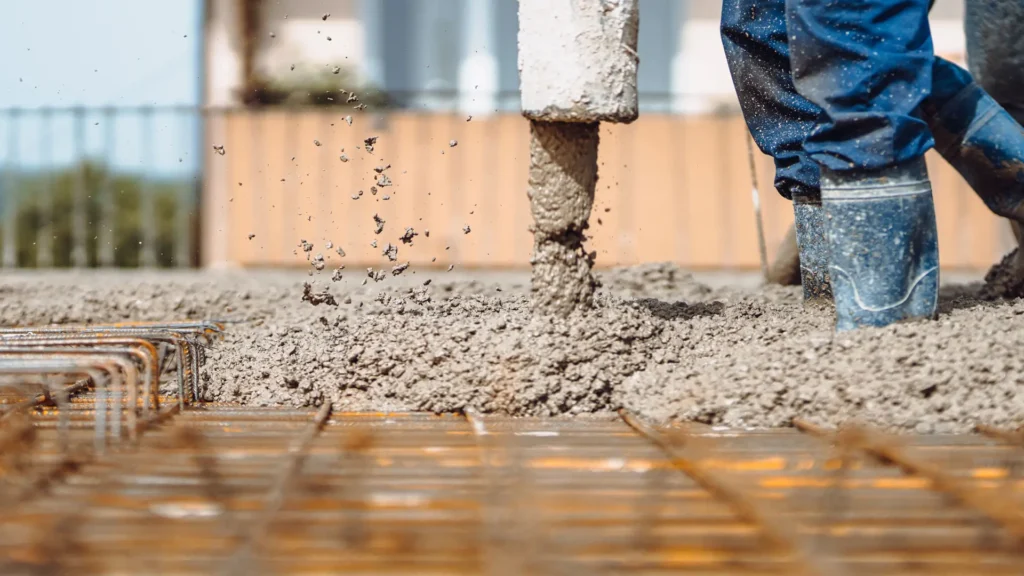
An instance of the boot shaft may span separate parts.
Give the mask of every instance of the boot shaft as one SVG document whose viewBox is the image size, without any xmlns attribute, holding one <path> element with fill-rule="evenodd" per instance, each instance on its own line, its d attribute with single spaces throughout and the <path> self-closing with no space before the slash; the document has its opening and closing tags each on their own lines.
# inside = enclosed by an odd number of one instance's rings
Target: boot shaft
<svg viewBox="0 0 1024 576">
<path fill-rule="evenodd" d="M 822 170 L 822 204 L 824 209 L 830 261 L 829 269 L 837 316 L 837 330 L 848 330 L 865 326 L 883 326 L 906 319 L 933 318 L 936 314 L 939 278 L 937 235 L 931 188 L 923 158 L 896 167 L 879 171 L 838 173 Z"/>
</svg>

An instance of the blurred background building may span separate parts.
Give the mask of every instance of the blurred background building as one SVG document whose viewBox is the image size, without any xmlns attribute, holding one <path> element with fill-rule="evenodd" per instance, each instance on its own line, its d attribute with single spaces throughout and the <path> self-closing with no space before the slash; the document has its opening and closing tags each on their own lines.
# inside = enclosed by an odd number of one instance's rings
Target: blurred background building
<svg viewBox="0 0 1024 576">
<path fill-rule="evenodd" d="M 528 125 L 519 117 L 516 0 L 94 0 L 39 0 L 18 5 L 0 26 L 0 42 L 13 65 L 0 72 L 1 253 L 3 266 L 306 266 L 299 239 L 343 246 L 352 264 L 379 262 L 371 216 L 380 214 L 396 237 L 406 226 L 431 230 L 402 255 L 418 266 L 526 267 L 530 254 L 529 211 L 525 195 Z M 599 266 L 670 260 L 692 268 L 756 268 L 758 264 L 746 139 L 718 33 L 719 0 L 641 0 L 640 120 L 629 126 L 606 127 L 602 135 L 600 184 L 592 231 Z M 987 268 L 1009 245 L 1009 236 L 951 169 L 932 161 L 945 268 Z M 937 53 L 963 62 L 962 0 L 939 0 L 932 16 Z M 790 207 L 771 189 L 771 161 L 759 157 L 757 165 L 769 243 L 773 248 L 791 222 Z M 392 185 L 373 193 L 377 166 L 387 166 Z M 369 136 L 379 137 L 373 155 L 360 148 Z"/>
</svg>

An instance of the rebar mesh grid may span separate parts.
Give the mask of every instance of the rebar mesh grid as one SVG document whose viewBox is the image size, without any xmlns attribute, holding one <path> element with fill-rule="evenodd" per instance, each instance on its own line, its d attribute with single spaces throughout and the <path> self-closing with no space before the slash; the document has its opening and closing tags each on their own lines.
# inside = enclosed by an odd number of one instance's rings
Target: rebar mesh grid
<svg viewBox="0 0 1024 576">
<path fill-rule="evenodd" d="M 479 414 L 471 409 L 456 415 L 345 413 L 328 403 L 305 409 L 258 409 L 192 402 L 192 394 L 177 387 L 172 368 L 164 374 L 174 385 L 163 390 L 139 376 L 131 402 L 126 365 L 144 372 L 146 345 L 106 341 L 69 357 L 94 367 L 105 353 L 130 360 L 97 375 L 36 358 L 47 372 L 20 376 L 23 384 L 0 389 L 0 574 L 410 574 L 658 574 L 1021 574 L 1024 558 L 1019 529 L 1024 513 L 1024 456 L 1019 433 L 983 428 L 978 435 L 894 437 L 864 426 L 832 431 L 797 421 L 797 429 L 761 431 L 718 430 L 695 425 L 649 426 L 629 413 L 568 419 L 517 419 Z M 0 366 L 22 363 L 24 350 L 0 351 Z M 124 434 L 111 432 L 110 419 L 122 411 L 116 429 Z M 173 365 L 157 352 L 155 367 Z M 98 429 L 110 443 L 96 444 Z M 67 341 L 54 354 L 67 355 Z"/>
</svg>

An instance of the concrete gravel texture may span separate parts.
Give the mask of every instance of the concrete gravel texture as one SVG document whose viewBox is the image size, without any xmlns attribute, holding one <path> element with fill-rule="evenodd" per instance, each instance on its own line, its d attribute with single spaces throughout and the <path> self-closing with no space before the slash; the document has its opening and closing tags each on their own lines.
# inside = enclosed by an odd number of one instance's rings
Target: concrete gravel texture
<svg viewBox="0 0 1024 576">
<path fill-rule="evenodd" d="M 591 313 L 560 319 L 532 317 L 528 275 L 431 272 L 413 269 L 378 284 L 361 285 L 358 273 L 332 284 L 329 270 L 315 275 L 309 294 L 331 294 L 339 305 L 313 306 L 303 299 L 306 272 L 19 272 L 0 275 L 0 321 L 3 325 L 200 318 L 230 321 L 224 341 L 209 351 L 204 377 L 206 399 L 257 405 L 315 405 L 330 397 L 343 410 L 454 412 L 470 406 L 485 412 L 551 416 L 608 412 L 624 407 L 654 421 L 686 420 L 731 427 L 786 427 L 797 416 L 830 426 L 855 420 L 919 432 L 969 431 L 978 422 L 1007 427 L 1024 425 L 1024 301 L 979 301 L 980 283 L 943 287 L 939 320 L 834 334 L 830 309 L 803 309 L 799 287 L 757 286 L 749 277 L 702 282 L 671 265 L 650 265 L 598 273 L 601 284 Z"/>
</svg>

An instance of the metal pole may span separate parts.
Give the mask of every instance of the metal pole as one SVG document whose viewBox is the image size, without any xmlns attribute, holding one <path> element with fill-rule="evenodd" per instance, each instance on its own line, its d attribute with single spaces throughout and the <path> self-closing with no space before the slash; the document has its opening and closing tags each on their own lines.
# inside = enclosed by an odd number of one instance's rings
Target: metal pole
<svg viewBox="0 0 1024 576">
<path fill-rule="evenodd" d="M 74 157 L 76 164 L 73 177 L 73 212 L 71 216 L 72 236 L 72 252 L 71 257 L 72 265 L 76 268 L 83 268 L 87 266 L 87 260 L 86 237 L 88 225 L 88 203 L 86 197 L 85 124 L 86 120 L 84 108 L 76 108 L 73 113 L 74 129 Z"/>
<path fill-rule="evenodd" d="M 497 108 L 497 97 L 500 79 L 497 51 L 495 13 L 495 0 L 466 0 L 463 8 L 461 32 L 463 49 L 459 64 L 457 85 L 458 90 L 457 102 L 460 112 L 481 116 L 494 113 Z M 369 44 L 380 44 L 371 39 Z"/>
<path fill-rule="evenodd" d="M 43 268 L 53 267 L 53 231 L 54 196 L 52 188 L 52 142 L 53 114 L 51 109 L 43 109 L 40 116 L 42 125 L 40 144 L 41 161 L 42 165 L 41 173 L 42 189 L 40 199 L 40 214 L 41 218 L 40 227 L 37 232 L 36 253 L 36 267 Z"/>
<path fill-rule="evenodd" d="M 190 196 L 191 186 L 187 183 L 180 189 L 176 188 L 176 201 L 174 247 L 174 263 L 176 267 L 188 267 L 190 263 L 191 236 L 189 222 L 190 214 L 194 205 Z M 191 141 L 190 132 L 195 126 L 192 122 L 192 110 L 187 109 L 181 112 L 182 117 L 180 122 L 176 122 L 181 128 L 185 137 L 183 138 L 185 150 L 189 150 Z"/>
<path fill-rule="evenodd" d="M 114 158 L 116 146 L 116 138 L 115 131 L 116 127 L 115 112 L 114 108 L 106 108 L 103 113 L 104 151 L 105 160 L 98 192 L 100 208 L 99 222 L 97 223 L 98 235 L 97 253 L 100 267 L 113 267 L 115 263 L 115 257 L 113 229 L 115 225 L 115 194 L 113 189 L 114 181 Z"/>
<path fill-rule="evenodd" d="M 763 279 L 768 282 L 768 263 L 766 243 L 764 232 L 763 220 L 757 176 L 753 139 L 752 135 L 748 133 L 746 140 L 747 145 L 749 165 L 752 183 L 752 197 L 754 208 L 759 247 L 759 252 L 762 275 Z"/>
<path fill-rule="evenodd" d="M 201 229 L 204 187 L 209 152 L 206 143 L 207 135 L 205 105 L 211 103 L 206 96 L 210 82 L 207 57 L 210 53 L 210 35 L 208 31 L 208 23 L 212 20 L 214 9 L 211 5 L 214 0 L 200 0 L 200 9 L 197 13 L 193 38 L 198 39 L 195 50 L 197 78 L 193 126 L 194 132 L 187 148 L 195 159 L 193 175 L 194 179 L 187 194 L 191 207 L 186 214 L 187 238 L 186 245 L 188 249 L 186 259 L 178 263 L 183 266 L 198 266 L 202 261 Z"/>
<path fill-rule="evenodd" d="M 4 187 L 2 196 L 4 221 L 3 234 L 3 245 L 2 264 L 3 268 L 13 268 L 17 266 L 17 241 L 16 230 L 18 206 L 21 194 L 19 177 L 17 188 L 14 172 L 17 167 L 17 161 L 20 143 L 19 133 L 20 115 L 19 110 L 15 109 L 7 113 L 8 137 L 8 150 L 3 182 Z"/>
<path fill-rule="evenodd" d="M 142 109 L 140 119 L 142 140 L 141 144 L 142 158 L 142 169 L 140 173 L 139 203 L 142 246 L 140 257 L 140 265 L 144 268 L 153 268 L 156 264 L 155 244 L 156 238 L 156 219 L 152 187 L 150 187 L 148 172 L 152 168 L 153 154 L 152 155 L 154 132 L 153 127 L 154 117 L 152 108 L 148 106 Z"/>
</svg>

